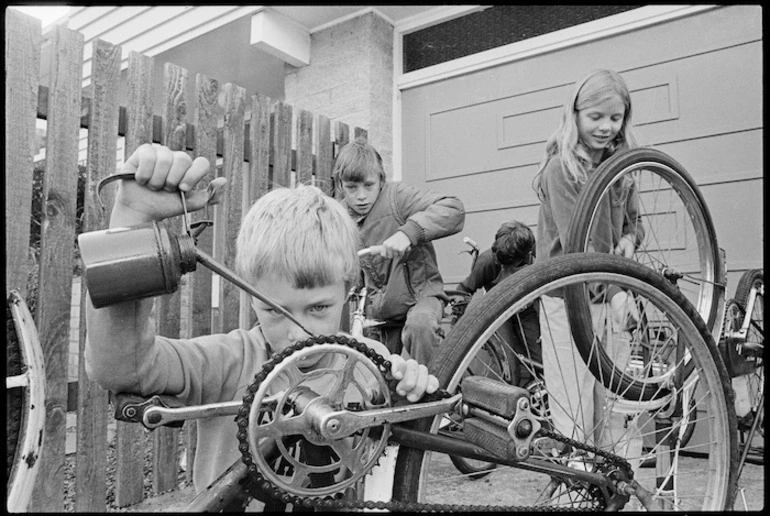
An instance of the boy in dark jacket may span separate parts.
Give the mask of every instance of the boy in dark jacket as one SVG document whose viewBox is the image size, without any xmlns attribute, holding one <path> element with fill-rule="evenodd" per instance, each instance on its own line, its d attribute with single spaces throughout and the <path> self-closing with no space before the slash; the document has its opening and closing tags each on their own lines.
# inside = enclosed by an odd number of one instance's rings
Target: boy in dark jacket
<svg viewBox="0 0 770 516">
<path fill-rule="evenodd" d="M 478 290 L 482 288 L 488 291 L 506 278 L 534 261 L 535 245 L 535 237 L 530 228 L 521 222 L 513 220 L 502 224 L 495 235 L 495 241 L 490 249 L 481 253 L 475 263 L 469 275 L 458 285 L 458 289 L 472 295 Z M 540 331 L 538 315 L 535 306 L 528 306 L 500 330 L 507 333 L 505 340 L 516 353 L 538 364 L 542 364 L 542 356 L 540 342 Z M 511 367 L 512 383 L 523 386 L 533 379 L 532 365 L 522 366 L 518 358 L 513 357 Z"/>
<path fill-rule="evenodd" d="M 380 155 L 365 139 L 359 138 L 343 147 L 335 163 L 333 176 L 340 186 L 343 196 L 342 202 L 358 225 L 363 247 L 374 247 L 372 254 L 361 256 L 361 264 L 370 293 L 367 317 L 389 322 L 382 332 L 382 341 L 392 353 L 403 353 L 427 365 L 442 337 L 440 324 L 447 299 L 442 278 L 439 271 L 432 241 L 462 231 L 465 215 L 463 203 L 456 197 L 419 189 L 400 182 L 388 183 Z"/>
</svg>

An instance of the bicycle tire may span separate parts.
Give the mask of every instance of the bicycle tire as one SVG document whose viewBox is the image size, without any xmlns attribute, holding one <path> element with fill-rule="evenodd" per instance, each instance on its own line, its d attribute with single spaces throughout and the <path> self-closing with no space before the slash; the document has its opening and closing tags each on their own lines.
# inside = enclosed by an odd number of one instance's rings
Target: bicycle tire
<svg viewBox="0 0 770 516">
<path fill-rule="evenodd" d="M 719 339 L 723 317 L 726 275 L 713 221 L 702 194 L 694 180 L 681 164 L 660 150 L 643 147 L 616 154 L 603 163 L 588 179 L 579 195 L 567 234 L 565 253 L 588 252 L 594 220 L 614 188 L 627 178 L 633 178 L 646 231 L 645 237 L 636 250 L 634 259 L 659 271 L 677 271 L 683 275 L 677 284 L 705 322 L 715 341 Z M 676 274 L 669 274 L 670 281 L 674 281 Z"/>
<path fill-rule="evenodd" d="M 749 306 L 751 289 L 757 289 L 757 295 L 751 305 L 750 322 L 746 337 L 742 344 L 745 350 L 737 350 L 739 356 L 747 355 L 746 359 L 750 359 L 751 371 L 745 376 L 749 408 L 748 413 L 738 417 L 739 442 L 742 450 L 742 461 L 758 464 L 764 464 L 764 388 L 765 383 L 763 358 L 764 356 L 764 339 L 763 335 L 764 325 L 764 287 L 763 270 L 756 269 L 743 272 L 736 288 L 735 298 L 731 301 L 735 303 L 740 310 L 739 315 L 739 321 L 733 321 L 727 324 L 737 324 L 742 321 Z M 755 440 L 754 436 L 761 437 Z"/>
<path fill-rule="evenodd" d="M 18 386 L 17 388 L 6 389 L 6 413 L 7 449 L 7 481 L 10 482 L 12 469 L 16 462 L 16 458 L 23 421 L 24 389 Z M 23 371 L 22 367 L 23 361 L 9 300 L 6 305 L 6 328 L 7 332 L 6 349 L 6 377 L 20 375 Z"/>
<path fill-rule="evenodd" d="M 615 283 L 642 295 L 651 308 L 657 308 L 676 331 L 677 341 L 691 353 L 691 362 L 705 388 L 697 397 L 699 426 L 708 438 L 702 443 L 690 444 L 689 451 L 704 451 L 705 462 L 693 464 L 677 450 L 672 451 L 663 446 L 674 431 L 673 424 L 660 442 L 654 442 L 652 457 L 662 465 L 667 458 L 673 460 L 664 472 L 683 482 L 691 475 L 688 486 L 699 490 L 679 499 L 680 492 L 675 492 L 676 509 L 702 509 L 723 510 L 732 507 L 734 501 L 737 460 L 736 422 L 728 375 L 709 332 L 686 299 L 662 278 L 647 267 L 618 257 L 600 253 L 586 255 L 566 255 L 540 262 L 508 278 L 485 296 L 478 304 L 470 308 L 448 336 L 429 368 L 448 392 L 456 392 L 467 367 L 495 329 L 517 312 L 543 296 L 567 286 L 600 281 Z M 445 456 L 401 445 L 396 467 L 399 480 L 394 487 L 394 499 L 410 502 L 444 503 L 454 480 L 447 476 Z M 499 465 L 482 484 L 474 484 L 473 498 L 488 503 L 530 507 L 549 504 L 547 500 L 538 500 L 540 482 L 551 482 L 550 477 L 520 480 L 516 475 L 536 475 L 531 472 Z M 634 479 L 657 496 L 668 497 L 663 491 L 668 485 L 658 488 L 656 478 L 644 477 L 640 470 Z M 637 426 L 641 424 L 643 414 L 650 421 L 663 414 L 662 409 L 640 404 L 640 412 L 634 416 Z M 437 417 L 414 422 L 417 430 L 437 432 L 442 418 Z M 604 401 L 620 404 L 622 397 L 605 395 Z M 499 500 L 506 485 L 506 493 L 519 497 L 513 500 Z M 549 410 L 554 410 L 554 400 L 549 391 L 548 398 Z M 608 405 L 608 413 L 615 411 L 616 405 Z M 654 424 L 656 433 L 662 430 Z"/>
<path fill-rule="evenodd" d="M 739 280 L 734 298 L 745 310 L 749 299 L 750 290 L 755 287 L 763 291 L 764 284 L 763 275 L 763 269 L 755 269 L 744 272 L 741 276 Z"/>
</svg>

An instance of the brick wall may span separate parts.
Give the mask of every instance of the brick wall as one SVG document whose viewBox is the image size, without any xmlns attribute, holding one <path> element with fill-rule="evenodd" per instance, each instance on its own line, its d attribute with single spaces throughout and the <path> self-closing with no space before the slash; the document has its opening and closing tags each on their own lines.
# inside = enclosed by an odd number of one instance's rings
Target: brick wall
<svg viewBox="0 0 770 516">
<path fill-rule="evenodd" d="M 393 46 L 393 26 L 373 11 L 317 32 L 311 35 L 311 65 L 299 68 L 289 65 L 285 66 L 285 101 L 290 105 L 328 116 L 331 120 L 345 122 L 351 127 L 358 126 L 368 130 L 369 142 L 376 147 L 382 156 L 387 174 L 392 177 Z"/>
</svg>

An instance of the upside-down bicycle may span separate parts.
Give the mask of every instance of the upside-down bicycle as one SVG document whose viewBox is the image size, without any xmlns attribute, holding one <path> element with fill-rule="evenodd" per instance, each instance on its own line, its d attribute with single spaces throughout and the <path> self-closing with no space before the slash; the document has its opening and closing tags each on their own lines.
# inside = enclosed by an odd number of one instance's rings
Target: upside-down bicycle
<svg viewBox="0 0 770 516">
<path fill-rule="evenodd" d="M 117 417 L 143 423 L 148 428 L 211 415 L 232 415 L 243 456 L 209 488 L 194 499 L 187 510 L 219 510 L 234 499 L 254 496 L 272 504 L 324 508 L 417 510 L 620 509 L 636 504 L 651 510 L 723 510 L 733 506 L 736 477 L 736 419 L 727 372 L 709 328 L 685 295 L 660 273 L 644 265 L 609 254 L 570 254 L 537 264 L 506 279 L 463 315 L 453 328 L 430 367 L 443 390 L 414 404 L 402 405 L 385 380 L 388 363 L 354 339 L 344 336 L 315 336 L 273 357 L 255 378 L 243 400 L 196 407 L 168 408 L 162 396 L 144 400 L 120 396 L 116 407 Z M 486 344 L 503 325 L 523 309 L 558 291 L 572 295 L 568 323 L 577 330 L 575 358 L 587 362 L 593 375 L 606 387 L 595 398 L 597 428 L 581 428 L 581 406 L 563 407 L 582 431 L 579 437 L 559 433 L 540 412 L 528 391 L 505 383 L 494 369 L 486 367 Z M 590 304 L 581 296 L 596 291 L 596 284 L 617 286 L 633 294 L 640 315 L 637 326 L 625 332 L 647 354 L 619 356 L 606 353 L 608 341 L 615 338 L 605 300 L 597 297 Z M 465 476 L 454 474 L 451 456 L 497 464 L 482 484 L 474 481 L 471 492 L 463 491 Z M 341 367 L 305 371 L 298 364 L 318 353 L 337 355 Z M 628 422 L 622 435 L 601 435 L 605 422 L 616 416 Z M 682 450 L 681 434 L 696 419 L 699 434 Z M 462 422 L 462 434 L 441 435 L 447 418 Z M 634 438 L 644 442 L 643 453 L 630 452 L 629 444 Z M 281 380 L 289 386 L 278 394 L 267 394 Z M 364 383 L 377 385 L 372 396 L 364 396 Z M 642 458 L 655 464 L 654 468 L 637 467 Z M 550 321 L 546 320 L 540 331 L 548 331 Z M 448 503 L 453 492 L 457 502 Z M 488 505 L 465 505 L 470 501 Z"/>
</svg>

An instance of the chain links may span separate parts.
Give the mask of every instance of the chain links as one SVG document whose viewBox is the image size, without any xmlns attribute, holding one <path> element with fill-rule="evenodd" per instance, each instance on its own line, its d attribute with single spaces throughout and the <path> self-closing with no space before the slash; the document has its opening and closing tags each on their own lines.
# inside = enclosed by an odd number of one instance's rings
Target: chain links
<svg viewBox="0 0 770 516">
<path fill-rule="evenodd" d="M 306 347 L 325 344 L 338 344 L 350 347 L 368 357 L 384 376 L 390 371 L 391 363 L 375 351 L 353 338 L 342 335 L 330 335 L 313 337 L 286 348 L 265 364 L 248 389 L 236 419 L 238 430 L 237 435 L 243 463 L 247 466 L 250 479 L 245 485 L 259 488 L 263 492 L 283 502 L 298 507 L 328 509 L 370 509 L 387 510 L 393 512 L 531 512 L 585 512 L 605 509 L 607 500 L 601 494 L 599 489 L 588 488 L 595 500 L 595 507 L 578 508 L 552 507 L 429 504 L 394 500 L 386 501 L 364 501 L 344 499 L 343 493 L 316 497 L 298 497 L 279 488 L 261 474 L 258 470 L 249 449 L 248 436 L 248 421 L 255 393 L 267 376 L 276 366 L 296 352 Z M 553 439 L 604 458 L 608 463 L 621 469 L 629 478 L 633 478 L 631 465 L 624 459 L 608 452 L 564 436 L 556 432 L 541 428 L 540 432 Z M 440 388 L 436 393 L 424 396 L 423 401 L 440 399 L 452 396 L 446 391 Z"/>
</svg>

